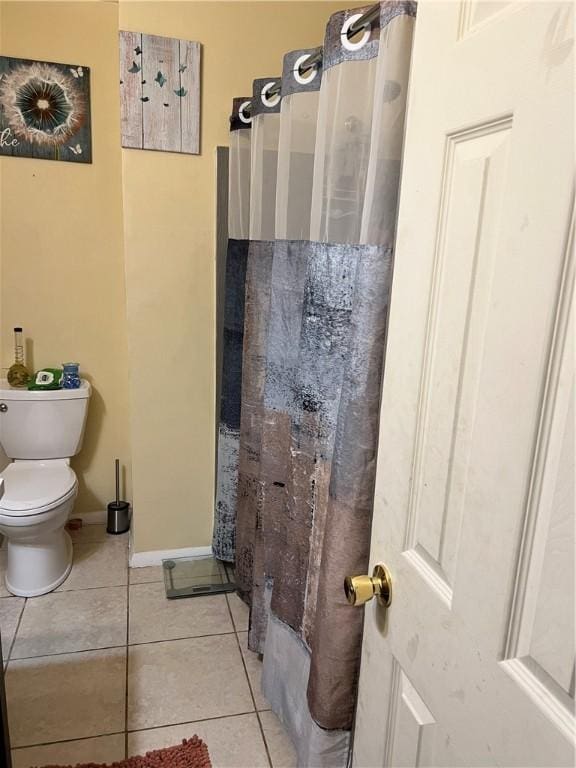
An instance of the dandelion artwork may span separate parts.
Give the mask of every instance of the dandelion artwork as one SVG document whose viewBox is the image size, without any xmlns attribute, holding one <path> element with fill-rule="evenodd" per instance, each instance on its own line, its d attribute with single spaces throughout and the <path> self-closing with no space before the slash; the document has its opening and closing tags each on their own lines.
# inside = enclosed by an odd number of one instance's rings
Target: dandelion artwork
<svg viewBox="0 0 576 768">
<path fill-rule="evenodd" d="M 0 56 L 0 155 L 6 155 L 87 163 L 92 163 L 90 113 L 90 71 L 84 66 L 43 62 L 10 57 Z"/>
<path fill-rule="evenodd" d="M 122 147 L 193 154 L 199 154 L 200 116 L 200 44 L 196 42 L 133 32 L 120 31 L 120 82 Z"/>
</svg>

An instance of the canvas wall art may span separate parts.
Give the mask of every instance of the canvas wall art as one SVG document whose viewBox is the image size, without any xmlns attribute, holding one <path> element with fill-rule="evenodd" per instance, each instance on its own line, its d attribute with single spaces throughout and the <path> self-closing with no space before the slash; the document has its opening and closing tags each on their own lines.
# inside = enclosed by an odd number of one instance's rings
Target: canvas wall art
<svg viewBox="0 0 576 768">
<path fill-rule="evenodd" d="M 200 43 L 190 41 L 125 31 L 120 31 L 120 75 L 122 147 L 131 148 L 198 154 L 200 139 Z"/>
<path fill-rule="evenodd" d="M 85 66 L 47 62 L 0 56 L 0 155 L 6 155 L 84 163 L 92 163 L 90 111 L 90 70 Z"/>
</svg>

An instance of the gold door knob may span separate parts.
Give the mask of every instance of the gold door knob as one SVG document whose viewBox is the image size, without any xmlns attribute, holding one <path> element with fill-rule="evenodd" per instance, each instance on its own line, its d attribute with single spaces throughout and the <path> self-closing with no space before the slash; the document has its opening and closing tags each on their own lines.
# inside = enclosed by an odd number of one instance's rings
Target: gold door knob
<svg viewBox="0 0 576 768">
<path fill-rule="evenodd" d="M 385 607 L 390 607 L 392 596 L 392 584 L 390 574 L 388 570 L 384 565 L 378 564 L 374 568 L 372 577 L 366 575 L 362 576 L 346 577 L 344 583 L 344 589 L 348 602 L 354 606 L 362 605 L 376 596 L 379 602 Z"/>
</svg>

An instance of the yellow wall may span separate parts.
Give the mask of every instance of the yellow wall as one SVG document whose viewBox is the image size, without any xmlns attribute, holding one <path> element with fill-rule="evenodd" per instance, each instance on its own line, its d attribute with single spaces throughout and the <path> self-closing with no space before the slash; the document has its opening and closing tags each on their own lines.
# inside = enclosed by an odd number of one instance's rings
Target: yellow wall
<svg viewBox="0 0 576 768">
<path fill-rule="evenodd" d="M 79 511 L 101 510 L 113 495 L 113 457 L 118 456 L 130 472 L 130 450 L 128 411 L 128 376 L 123 249 L 121 151 L 119 146 L 118 57 L 117 47 L 118 7 L 112 2 L 3 2 L 1 53 L 5 55 L 87 65 L 91 70 L 93 165 L 7 157 L 1 158 L 2 214 L 1 308 L 2 366 L 5 370 L 12 362 L 12 326 L 22 325 L 34 348 L 27 361 L 36 368 L 59 364 L 68 359 L 79 360 L 83 374 L 94 384 L 84 447 L 73 463 L 80 480 Z"/>
<path fill-rule="evenodd" d="M 138 518 L 134 533 L 136 551 L 208 545 L 211 537 L 214 484 L 215 292 L 215 147 L 228 144 L 228 118 L 233 96 L 249 95 L 254 77 L 281 74 L 282 54 L 290 49 L 321 44 L 328 15 L 343 4 L 316 2 L 122 2 L 120 6 L 120 28 L 201 41 L 203 49 L 201 156 L 190 156 L 132 150 L 123 150 L 125 227 L 133 458 L 134 505 Z"/>
<path fill-rule="evenodd" d="M 215 147 L 228 144 L 228 118 L 232 97 L 249 94 L 254 77 L 280 74 L 284 51 L 321 44 L 328 15 L 347 3 L 317 2 L 132 2 L 23 2 L 2 2 L 1 54 L 83 64 L 92 68 L 92 121 L 94 160 L 92 166 L 7 157 L 0 160 L 2 233 L 0 282 L 1 364 L 5 369 L 11 362 L 11 328 L 20 323 L 33 341 L 33 363 L 36 368 L 76 357 L 95 387 L 84 449 L 75 462 L 82 484 L 78 510 L 101 509 L 112 495 L 112 459 L 118 455 L 129 470 L 131 446 L 134 516 L 134 549 L 139 552 L 210 544 L 214 492 L 215 286 Z M 120 149 L 117 28 L 195 40 L 202 42 L 201 156 Z"/>
</svg>

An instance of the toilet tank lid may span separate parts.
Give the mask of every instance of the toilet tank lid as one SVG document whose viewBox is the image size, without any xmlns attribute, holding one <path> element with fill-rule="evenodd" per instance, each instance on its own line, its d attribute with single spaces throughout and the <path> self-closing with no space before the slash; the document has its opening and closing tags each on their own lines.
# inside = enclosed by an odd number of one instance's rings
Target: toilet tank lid
<svg viewBox="0 0 576 768">
<path fill-rule="evenodd" d="M 5 401 L 25 400 L 30 401 L 62 400 L 79 399 L 84 399 L 90 397 L 91 391 L 91 384 L 82 378 L 80 388 L 74 389 L 46 390 L 32 390 L 11 388 L 6 379 L 0 381 L 0 400 Z"/>
</svg>

